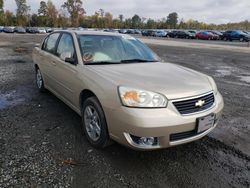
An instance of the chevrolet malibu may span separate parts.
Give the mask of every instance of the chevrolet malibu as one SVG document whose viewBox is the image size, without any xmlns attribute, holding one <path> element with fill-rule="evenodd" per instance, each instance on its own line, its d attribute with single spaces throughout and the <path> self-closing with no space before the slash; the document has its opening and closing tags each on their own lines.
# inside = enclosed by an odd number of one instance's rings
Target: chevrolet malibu
<svg viewBox="0 0 250 188">
<path fill-rule="evenodd" d="M 161 61 L 159 57 L 145 45 L 137 39 L 123 34 L 88 31 L 57 31 L 47 36 L 40 47 L 36 47 L 33 52 L 33 59 L 35 66 L 37 88 L 42 92 L 49 90 L 81 116 L 83 130 L 89 142 L 95 147 L 102 148 L 106 146 L 113 140 L 134 149 L 143 150 L 150 150 L 174 146 L 197 140 L 205 136 L 216 127 L 224 106 L 223 99 L 211 77 L 193 70 L 173 64 Z"/>
</svg>

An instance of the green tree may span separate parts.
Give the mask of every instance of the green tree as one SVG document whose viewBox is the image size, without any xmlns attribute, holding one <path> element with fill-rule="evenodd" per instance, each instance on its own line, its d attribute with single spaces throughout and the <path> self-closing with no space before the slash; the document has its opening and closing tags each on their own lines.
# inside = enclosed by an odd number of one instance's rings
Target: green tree
<svg viewBox="0 0 250 188">
<path fill-rule="evenodd" d="M 0 13 L 1 13 L 5 12 L 3 11 L 4 1 L 2 0 L 0 0 Z"/>
<path fill-rule="evenodd" d="M 58 12 L 57 25 L 59 27 L 65 28 L 69 26 L 69 18 L 67 16 L 67 12 L 64 10 L 62 9 Z"/>
<path fill-rule="evenodd" d="M 55 6 L 51 0 L 48 0 L 47 5 L 47 26 L 52 27 L 53 27 L 57 26 L 57 22 L 58 12 Z"/>
<path fill-rule="evenodd" d="M 105 28 L 111 28 L 113 27 L 112 23 L 113 25 L 113 15 L 111 13 L 107 12 L 105 14 Z"/>
<path fill-rule="evenodd" d="M 170 28 L 174 29 L 172 28 L 176 28 L 178 21 L 178 14 L 175 12 L 171 13 L 170 13 L 167 18 L 167 23 L 170 27 Z"/>
<path fill-rule="evenodd" d="M 6 11 L 4 14 L 4 20 L 5 24 L 4 25 L 8 26 L 12 26 L 16 24 L 16 19 L 15 15 L 11 12 L 10 11 Z"/>
<path fill-rule="evenodd" d="M 99 9 L 100 16 L 103 17 L 104 17 L 105 12 L 104 9 Z"/>
<path fill-rule="evenodd" d="M 31 8 L 27 5 L 26 0 L 15 0 L 17 7 L 17 8 L 16 12 L 17 16 L 27 16 L 28 12 L 30 9 Z"/>
<path fill-rule="evenodd" d="M 121 13 L 119 16 L 120 23 L 121 22 L 122 23 L 124 19 L 124 17 Z"/>
<path fill-rule="evenodd" d="M 41 1 L 40 4 L 40 8 L 38 10 L 38 15 L 41 16 L 47 16 L 48 12 L 48 7 L 46 2 L 45 1 Z"/>
<path fill-rule="evenodd" d="M 79 16 L 83 15 L 85 12 L 84 8 L 83 7 L 82 8 L 83 4 L 81 0 L 67 0 L 62 6 L 62 8 L 66 9 L 70 15 L 71 21 L 71 25 L 75 27 L 79 25 Z"/>
<path fill-rule="evenodd" d="M 141 22 L 141 20 L 140 15 L 139 17 L 136 13 L 132 18 L 132 28 L 140 28 Z"/>
<path fill-rule="evenodd" d="M 146 28 L 151 29 L 155 29 L 157 26 L 156 22 L 152 19 L 148 19 L 147 23 L 146 24 Z"/>
<path fill-rule="evenodd" d="M 0 25 L 3 25 L 4 23 L 4 11 L 3 7 L 4 5 L 4 1 L 2 0 L 0 0 Z"/>
<path fill-rule="evenodd" d="M 41 26 L 37 23 L 39 23 L 38 19 L 38 15 L 36 14 L 32 14 L 30 21 L 30 26 L 34 27 L 39 26 Z"/>
<path fill-rule="evenodd" d="M 129 18 L 125 20 L 124 24 L 124 28 L 128 29 L 131 28 L 132 28 L 132 20 L 133 19 Z"/>
<path fill-rule="evenodd" d="M 47 26 L 48 20 L 49 19 L 48 14 L 48 7 L 46 2 L 45 1 L 41 1 L 40 4 L 40 8 L 38 10 L 38 15 L 36 19 L 37 19 L 36 22 L 37 20 L 37 25 L 42 26 Z"/>
<path fill-rule="evenodd" d="M 29 10 L 30 10 L 30 7 L 27 5 L 26 0 L 15 0 L 17 7 L 16 13 L 17 19 L 17 24 L 20 25 L 24 26 L 27 25 L 28 18 L 27 18 Z"/>
</svg>

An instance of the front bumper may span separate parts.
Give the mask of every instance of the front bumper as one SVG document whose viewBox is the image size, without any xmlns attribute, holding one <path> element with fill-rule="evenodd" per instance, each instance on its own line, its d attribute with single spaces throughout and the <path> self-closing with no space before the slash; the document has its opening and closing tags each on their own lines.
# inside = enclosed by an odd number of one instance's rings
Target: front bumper
<svg viewBox="0 0 250 188">
<path fill-rule="evenodd" d="M 169 147 L 178 145 L 194 141 L 203 137 L 213 130 L 217 125 L 219 117 L 220 118 L 224 105 L 223 99 L 220 93 L 215 94 L 215 105 L 211 108 L 205 111 L 198 113 L 190 115 L 181 115 L 170 100 L 167 108 L 155 109 L 130 108 L 121 106 L 120 108 L 116 109 L 104 108 L 110 136 L 112 139 L 122 144 L 135 149 L 144 150 L 150 150 Z M 211 128 L 199 134 L 194 134 L 195 129 L 196 131 L 197 118 L 199 118 L 211 114 L 214 113 L 216 117 L 215 125 Z M 129 135 L 132 135 L 140 137 L 158 137 L 158 144 L 154 146 L 143 146 L 136 144 L 130 139 Z M 189 136 L 181 139 L 175 140 L 171 140 L 171 135 L 176 134 L 181 134 L 184 133 L 193 133 Z"/>
</svg>

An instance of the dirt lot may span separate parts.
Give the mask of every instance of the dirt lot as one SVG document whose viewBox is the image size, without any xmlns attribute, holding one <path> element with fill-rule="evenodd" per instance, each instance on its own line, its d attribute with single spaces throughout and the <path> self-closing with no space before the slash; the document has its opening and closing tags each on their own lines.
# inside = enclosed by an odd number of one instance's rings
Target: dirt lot
<svg viewBox="0 0 250 188">
<path fill-rule="evenodd" d="M 36 43 L 41 41 L 44 36 L 36 35 L 12 35 L 0 34 L 0 187 L 118 187 L 200 187 L 250 187 L 250 71 L 250 53 L 202 48 L 193 48 L 162 45 L 150 45 L 161 57 L 167 61 L 186 66 L 213 76 L 218 84 L 218 88 L 224 96 L 225 104 L 224 114 L 217 128 L 208 136 L 196 142 L 173 148 L 151 152 L 141 152 L 133 151 L 122 146 L 115 144 L 104 150 L 96 150 L 90 146 L 80 131 L 81 119 L 77 114 L 50 93 L 40 94 L 36 89 L 34 81 L 34 71 L 31 56 L 32 49 Z"/>
</svg>

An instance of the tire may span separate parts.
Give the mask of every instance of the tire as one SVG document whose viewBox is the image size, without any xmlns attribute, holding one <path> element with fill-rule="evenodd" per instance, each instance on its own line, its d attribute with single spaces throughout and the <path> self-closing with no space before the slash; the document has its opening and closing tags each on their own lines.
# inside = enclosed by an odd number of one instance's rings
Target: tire
<svg viewBox="0 0 250 188">
<path fill-rule="evenodd" d="M 44 82 L 41 72 L 39 68 L 36 68 L 36 85 L 39 91 L 39 92 L 44 93 L 46 90 L 44 86 Z"/>
<path fill-rule="evenodd" d="M 242 36 L 239 40 L 240 42 L 244 42 L 244 38 Z"/>
<path fill-rule="evenodd" d="M 106 121 L 105 115 L 101 106 L 97 98 L 95 97 L 90 97 L 84 101 L 81 112 L 82 114 L 82 120 L 83 130 L 87 138 L 91 145 L 97 148 L 103 148 L 107 147 L 110 143 L 110 139 L 107 126 Z"/>
</svg>

